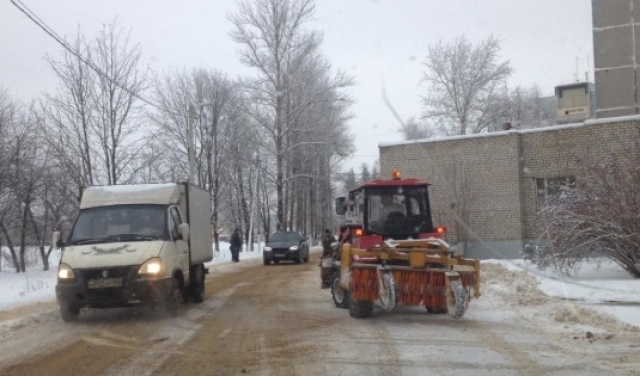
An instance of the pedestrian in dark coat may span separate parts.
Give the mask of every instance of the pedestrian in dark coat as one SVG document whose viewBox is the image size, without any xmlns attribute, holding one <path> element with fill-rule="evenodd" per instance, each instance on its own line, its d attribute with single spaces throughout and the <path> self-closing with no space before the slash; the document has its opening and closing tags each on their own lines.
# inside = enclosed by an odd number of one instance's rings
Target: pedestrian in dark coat
<svg viewBox="0 0 640 376">
<path fill-rule="evenodd" d="M 232 257 L 232 261 L 235 262 L 239 262 L 239 253 L 242 247 L 243 241 L 242 243 L 241 233 L 240 229 L 236 229 L 233 234 L 230 241 L 231 245 L 230 244 L 230 249 Z"/>
<path fill-rule="evenodd" d="M 323 252 L 323 257 L 332 255 L 333 254 L 332 243 L 336 242 L 335 238 L 331 233 L 329 229 L 326 229 L 322 240 Z"/>
<path fill-rule="evenodd" d="M 322 241 L 323 253 L 318 265 L 321 266 L 322 264 L 322 258 L 324 258 L 328 256 L 332 256 L 334 252 L 332 245 L 336 240 L 334 236 L 331 233 L 329 229 L 326 229 L 323 236 Z"/>
</svg>

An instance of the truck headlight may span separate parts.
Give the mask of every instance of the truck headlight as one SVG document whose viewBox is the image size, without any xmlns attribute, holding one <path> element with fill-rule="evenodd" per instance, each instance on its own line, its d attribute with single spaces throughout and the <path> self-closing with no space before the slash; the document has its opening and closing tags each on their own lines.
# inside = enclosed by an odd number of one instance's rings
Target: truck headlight
<svg viewBox="0 0 640 376">
<path fill-rule="evenodd" d="M 73 271 L 70 266 L 64 263 L 61 263 L 58 268 L 58 279 L 66 281 L 73 280 L 75 276 Z"/>
<path fill-rule="evenodd" d="M 159 258 L 150 259 L 143 263 L 139 270 L 138 274 L 146 276 L 158 276 L 163 272 L 164 268 L 163 261 Z"/>
<path fill-rule="evenodd" d="M 293 251 L 294 251 L 298 250 L 298 246 L 291 246 L 289 249 Z"/>
<path fill-rule="evenodd" d="M 267 252 L 272 250 L 272 248 L 267 246 L 263 248 L 264 251 L 268 251 Z"/>
</svg>

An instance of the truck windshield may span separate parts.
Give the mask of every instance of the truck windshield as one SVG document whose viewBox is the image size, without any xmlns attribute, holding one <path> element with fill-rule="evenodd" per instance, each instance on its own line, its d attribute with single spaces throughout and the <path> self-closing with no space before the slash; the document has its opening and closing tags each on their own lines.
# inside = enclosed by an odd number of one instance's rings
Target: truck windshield
<svg viewBox="0 0 640 376">
<path fill-rule="evenodd" d="M 69 240 L 71 244 L 75 244 L 123 241 L 139 241 L 165 238 L 166 220 L 165 207 L 161 205 L 117 205 L 84 209 L 80 211 Z"/>
<path fill-rule="evenodd" d="M 384 235 L 399 235 L 408 236 L 431 232 L 433 229 L 427 191 L 426 187 L 395 187 L 391 188 L 369 188 L 366 192 L 367 201 L 366 206 L 366 231 Z"/>
</svg>

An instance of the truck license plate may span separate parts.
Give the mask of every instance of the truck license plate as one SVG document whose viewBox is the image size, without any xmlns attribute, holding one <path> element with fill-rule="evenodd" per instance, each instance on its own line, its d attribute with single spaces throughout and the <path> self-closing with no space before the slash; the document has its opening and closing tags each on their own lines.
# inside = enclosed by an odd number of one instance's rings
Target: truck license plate
<svg viewBox="0 0 640 376">
<path fill-rule="evenodd" d="M 88 285 L 87 283 L 88 288 L 92 289 L 109 288 L 122 287 L 122 277 L 116 278 L 110 278 L 94 279 L 88 280 Z"/>
</svg>

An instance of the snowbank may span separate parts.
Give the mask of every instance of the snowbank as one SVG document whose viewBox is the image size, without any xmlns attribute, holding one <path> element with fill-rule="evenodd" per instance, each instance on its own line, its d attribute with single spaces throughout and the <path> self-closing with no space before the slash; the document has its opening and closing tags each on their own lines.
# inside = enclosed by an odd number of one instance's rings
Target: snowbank
<svg viewBox="0 0 640 376">
<path fill-rule="evenodd" d="M 520 289 L 528 290 L 535 289 L 547 296 L 580 303 L 581 309 L 569 309 L 556 315 L 556 321 L 562 322 L 567 321 L 576 322 L 579 315 L 585 316 L 589 314 L 586 308 L 615 318 L 625 323 L 640 327 L 640 281 L 633 278 L 619 266 L 607 260 L 592 260 L 585 262 L 579 270 L 572 276 L 565 276 L 551 269 L 545 270 L 539 270 L 535 264 L 522 260 L 483 260 L 483 268 L 493 268 L 497 265 L 503 266 L 504 270 L 516 273 L 512 279 L 505 275 L 503 281 L 505 285 L 514 284 Z M 606 320 L 606 318 L 598 318 L 592 317 L 590 324 L 595 325 L 597 320 Z M 520 278 L 523 274 L 518 272 L 524 272 L 527 278 Z M 522 299 L 532 298 L 526 294 Z M 493 269 L 491 275 L 495 277 L 496 273 Z"/>
</svg>

